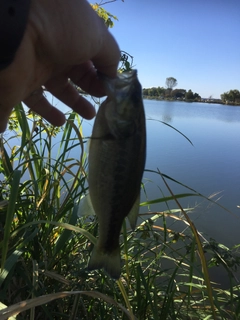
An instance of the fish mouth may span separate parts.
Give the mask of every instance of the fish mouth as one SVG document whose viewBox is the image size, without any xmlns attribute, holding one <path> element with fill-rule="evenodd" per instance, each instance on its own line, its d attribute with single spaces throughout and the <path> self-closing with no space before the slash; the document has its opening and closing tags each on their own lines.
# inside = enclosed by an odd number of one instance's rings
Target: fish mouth
<svg viewBox="0 0 240 320">
<path fill-rule="evenodd" d="M 118 73 L 118 75 L 119 81 L 123 81 L 127 80 L 128 82 L 132 81 L 132 79 L 137 77 L 137 70 L 133 69 L 133 70 L 120 73 Z"/>
<path fill-rule="evenodd" d="M 99 71 L 97 71 L 98 78 L 104 81 L 109 81 L 119 79 L 121 81 L 126 80 L 131 81 L 132 78 L 136 78 L 137 76 L 137 70 L 135 69 L 131 69 L 133 70 L 122 72 L 123 73 L 118 72 L 117 75 L 118 76 L 114 78 L 110 78 L 103 73 Z"/>
</svg>

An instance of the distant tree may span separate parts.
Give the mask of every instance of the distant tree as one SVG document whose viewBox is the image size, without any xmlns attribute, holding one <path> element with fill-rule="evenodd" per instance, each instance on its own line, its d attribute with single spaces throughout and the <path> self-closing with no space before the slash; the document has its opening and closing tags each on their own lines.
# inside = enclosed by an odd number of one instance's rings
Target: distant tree
<svg viewBox="0 0 240 320">
<path fill-rule="evenodd" d="M 173 88 L 174 87 L 178 86 L 176 85 L 178 84 L 176 79 L 172 77 L 168 77 L 167 79 L 166 77 L 166 81 L 165 83 L 168 90 L 169 88 L 170 92 Z"/>
<path fill-rule="evenodd" d="M 166 89 L 162 87 L 159 87 L 157 88 L 158 96 L 161 97 L 165 96 L 165 93 Z"/>
<path fill-rule="evenodd" d="M 189 89 L 187 93 L 186 91 L 185 98 L 187 100 L 193 100 L 194 99 L 194 95 L 191 89 Z"/>
<path fill-rule="evenodd" d="M 222 94 L 221 93 L 221 97 L 220 95 L 222 101 L 225 102 L 229 99 L 227 99 L 227 94 L 229 93 L 226 92 Z"/>
<path fill-rule="evenodd" d="M 143 91 L 143 95 L 148 96 L 159 97 L 163 97 L 165 94 L 166 89 L 162 87 L 154 87 L 150 88 L 144 88 Z"/>
<path fill-rule="evenodd" d="M 201 96 L 197 93 L 194 93 L 194 99 L 195 101 L 200 100 L 201 100 Z"/>
<path fill-rule="evenodd" d="M 240 94 L 239 90 L 235 89 L 236 90 L 231 90 L 222 94 L 221 97 L 222 101 L 224 102 L 228 102 L 239 103 L 240 101 Z"/>
<path fill-rule="evenodd" d="M 147 88 L 143 88 L 142 93 L 144 94 L 142 95 L 148 96 L 149 94 L 148 93 L 149 89 Z"/>
<path fill-rule="evenodd" d="M 197 93 L 193 93 L 191 89 L 189 89 L 187 93 L 186 91 L 185 98 L 187 101 L 197 101 L 201 99 L 200 95 Z"/>
<path fill-rule="evenodd" d="M 185 97 L 186 91 L 185 89 L 176 89 L 171 92 L 171 96 L 175 98 L 181 98 Z"/>
<path fill-rule="evenodd" d="M 148 96 L 152 96 L 153 94 L 153 92 L 151 88 L 148 88 L 147 90 Z"/>
<path fill-rule="evenodd" d="M 153 87 L 149 89 L 148 92 L 150 96 L 158 96 L 157 89 L 156 87 Z"/>
</svg>

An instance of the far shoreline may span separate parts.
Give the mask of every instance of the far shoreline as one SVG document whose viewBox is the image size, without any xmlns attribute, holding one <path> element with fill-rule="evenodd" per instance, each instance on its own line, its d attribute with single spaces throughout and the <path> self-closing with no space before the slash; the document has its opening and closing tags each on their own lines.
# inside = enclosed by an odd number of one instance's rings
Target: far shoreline
<svg viewBox="0 0 240 320">
<path fill-rule="evenodd" d="M 143 99 L 148 100 L 162 101 L 166 101 L 173 102 L 171 101 L 178 102 L 186 102 L 190 103 L 195 102 L 211 104 L 220 104 L 230 106 L 239 107 L 240 105 L 240 103 L 226 102 L 224 102 L 220 99 L 209 99 L 193 100 L 183 99 L 177 98 L 179 99 L 168 98 L 156 97 L 143 95 Z"/>
</svg>

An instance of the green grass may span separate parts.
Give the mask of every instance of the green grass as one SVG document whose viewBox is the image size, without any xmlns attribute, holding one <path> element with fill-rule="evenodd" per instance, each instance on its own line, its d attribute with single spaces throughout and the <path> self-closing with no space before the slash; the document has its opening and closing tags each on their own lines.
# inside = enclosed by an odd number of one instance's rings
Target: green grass
<svg viewBox="0 0 240 320">
<path fill-rule="evenodd" d="M 69 113 L 66 125 L 60 131 L 48 125 L 40 118 L 32 113 L 28 118 L 20 104 L 11 118 L 11 131 L 3 135 L 0 141 L 1 162 L 0 167 L 0 256 L 1 262 L 0 285 L 0 320 L 13 316 L 16 319 L 157 319 L 240 319 L 239 285 L 235 279 L 233 273 L 240 263 L 238 252 L 239 246 L 230 249 L 212 240 L 208 242 L 201 235 L 189 218 L 188 211 L 183 209 L 179 202 L 179 198 L 201 195 L 189 188 L 186 193 L 174 195 L 168 185 L 168 181 L 180 183 L 157 171 L 155 172 L 169 190 L 168 196 L 145 202 L 140 205 L 147 208 L 146 214 L 140 215 L 141 222 L 133 233 L 124 223 L 121 239 L 121 248 L 123 264 L 121 278 L 117 281 L 112 280 L 104 271 L 87 272 L 87 262 L 97 235 L 97 222 L 95 217 L 78 217 L 78 203 L 86 191 L 86 180 L 87 158 L 84 148 L 87 140 L 82 137 L 81 119 L 76 113 Z M 222 265 L 231 285 L 224 291 L 218 284 L 212 283 L 209 274 L 209 268 L 217 268 Z M 175 200 L 176 209 L 163 212 L 149 212 L 149 205 Z M 172 220 L 189 227 L 182 233 L 173 229 Z"/>
</svg>

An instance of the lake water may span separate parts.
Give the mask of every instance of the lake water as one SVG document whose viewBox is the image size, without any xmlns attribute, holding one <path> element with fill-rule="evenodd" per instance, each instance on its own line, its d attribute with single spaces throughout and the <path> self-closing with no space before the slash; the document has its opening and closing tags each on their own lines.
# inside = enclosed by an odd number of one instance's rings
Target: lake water
<svg viewBox="0 0 240 320">
<path fill-rule="evenodd" d="M 189 215 L 196 226 L 207 238 L 211 237 L 221 243 L 231 246 L 240 243 L 240 198 L 240 107 L 227 106 L 215 104 L 144 100 L 147 123 L 147 152 L 146 169 L 158 170 L 207 197 L 215 195 L 212 199 L 230 211 L 231 213 L 201 197 L 191 197 L 180 199 L 181 205 L 185 208 L 194 208 Z M 170 195 L 159 175 L 145 171 L 143 180 L 149 200 L 159 198 Z M 178 184 L 167 180 L 174 194 L 192 192 Z M 91 134 L 93 121 L 83 121 L 83 132 L 87 135 Z M 156 204 L 151 206 L 152 211 L 168 210 L 166 204 Z M 190 139 L 192 144 L 188 140 L 175 130 L 168 126 L 172 126 Z M 177 207 L 173 200 L 167 204 L 173 209 Z M 143 192 L 141 201 L 146 201 L 146 197 Z M 142 207 L 141 212 L 147 212 L 148 208 Z"/>
<path fill-rule="evenodd" d="M 147 157 L 146 168 L 154 170 L 158 168 L 161 172 L 190 187 L 208 197 L 214 194 L 219 194 L 212 198 L 232 212 L 230 213 L 216 205 L 212 205 L 202 198 L 190 198 L 179 201 L 183 207 L 199 206 L 189 215 L 199 229 L 207 236 L 213 237 L 218 241 L 231 246 L 240 242 L 240 207 L 240 160 L 240 108 L 231 106 L 211 104 L 144 100 L 147 123 Z M 149 187 L 149 182 L 146 187 L 151 199 L 161 197 L 161 194 L 157 188 Z M 163 184 L 157 175 L 145 173 L 144 177 L 152 179 L 161 189 Z M 169 184 L 175 194 L 189 191 L 175 183 Z M 191 140 L 193 146 L 181 134 L 157 120 L 163 121 L 180 131 Z M 165 210 L 164 206 L 152 208 L 153 210 Z"/>
<path fill-rule="evenodd" d="M 212 200 L 217 201 L 219 206 L 210 202 L 202 197 L 187 197 L 179 200 L 183 208 L 193 208 L 189 215 L 199 231 L 207 238 L 213 238 L 218 242 L 231 246 L 240 243 L 240 138 L 240 107 L 211 104 L 144 100 L 147 123 L 147 152 L 146 169 L 143 180 L 147 196 L 142 192 L 141 200 L 146 201 L 170 195 L 159 175 L 146 170 L 158 170 L 207 197 L 213 196 Z M 179 184 L 167 180 L 174 194 L 192 192 Z M 90 137 L 94 120 L 89 121 L 83 120 L 83 132 L 85 137 Z M 150 206 L 151 211 L 160 211 L 167 210 L 167 206 L 164 202 Z M 182 231 L 187 225 L 173 223 L 167 226 L 176 231 Z M 224 279 L 221 279 L 221 269 L 218 274 L 212 275 L 212 279 L 221 282 L 224 286 Z M 61 103 L 51 101 L 64 112 L 69 110 Z M 176 209 L 177 205 L 171 200 L 167 205 L 172 209 Z M 141 213 L 147 212 L 149 207 L 141 207 Z M 192 144 L 183 136 L 184 135 L 191 140 Z M 221 205 L 229 210 L 224 210 Z M 79 153 L 79 149 L 73 152 Z M 180 131 L 183 135 L 176 131 Z"/>
<path fill-rule="evenodd" d="M 146 169 L 156 170 L 158 168 L 161 172 L 186 185 L 207 197 L 215 194 L 212 199 L 222 206 L 227 208 L 230 212 L 200 197 L 190 197 L 178 200 L 184 208 L 195 208 L 188 214 L 196 227 L 207 239 L 212 238 L 228 246 L 232 246 L 240 243 L 240 107 L 211 104 L 144 100 L 147 123 L 147 156 Z M 163 192 L 165 196 L 170 195 L 163 183 L 158 175 L 145 172 L 144 181 L 151 178 L 152 182 L 144 182 L 149 199 L 161 198 Z M 209 270 L 212 281 L 221 282 L 223 287 L 228 288 L 229 282 L 224 276 L 225 272 L 222 268 Z M 176 183 L 171 182 L 170 187 L 175 194 L 190 191 Z M 151 206 L 151 210 L 161 211 L 167 209 L 166 205 L 158 204 Z M 193 145 L 180 134 L 160 121 L 164 122 L 174 127 L 190 139 Z M 176 224 L 170 227 L 174 230 L 181 231 L 184 226 Z M 172 200 L 168 205 L 172 208 L 178 208 Z M 234 275 L 240 280 L 239 271 Z"/>
</svg>

